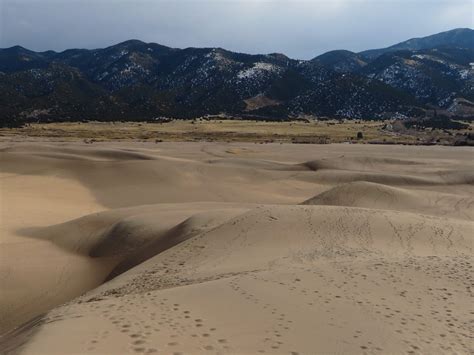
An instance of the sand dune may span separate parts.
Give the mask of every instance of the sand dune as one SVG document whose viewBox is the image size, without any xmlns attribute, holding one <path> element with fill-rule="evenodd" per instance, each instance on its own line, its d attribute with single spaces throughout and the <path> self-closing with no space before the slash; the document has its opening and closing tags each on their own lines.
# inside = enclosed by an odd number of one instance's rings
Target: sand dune
<svg viewBox="0 0 474 355">
<path fill-rule="evenodd" d="M 440 216 L 444 216 L 469 220 L 474 220 L 474 198 L 469 196 L 464 196 L 453 194 L 440 193 L 429 191 L 421 191 L 411 190 L 363 181 L 339 185 L 312 198 L 304 202 L 305 205 L 316 205 L 343 206 L 404 211 L 409 211 Z"/>
<path fill-rule="evenodd" d="M 8 143 L 0 147 L 2 227 L 0 277 L 3 293 L 0 299 L 1 325 L 0 351 L 4 353 L 46 354 L 191 353 L 471 353 L 472 288 L 474 167 L 471 148 L 265 145 L 192 143 L 148 144 Z"/>
</svg>

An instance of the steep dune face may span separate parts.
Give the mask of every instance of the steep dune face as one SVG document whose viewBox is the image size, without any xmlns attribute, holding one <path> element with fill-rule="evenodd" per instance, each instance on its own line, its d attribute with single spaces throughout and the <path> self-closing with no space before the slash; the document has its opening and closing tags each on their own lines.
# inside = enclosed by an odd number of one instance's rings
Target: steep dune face
<svg viewBox="0 0 474 355">
<path fill-rule="evenodd" d="M 191 219 L 195 228 L 200 225 L 210 228 L 236 213 L 242 213 L 244 205 L 225 203 L 190 203 L 185 206 L 178 204 L 167 204 L 147 205 L 101 212 L 61 224 L 48 227 L 26 229 L 20 231 L 23 235 L 48 240 L 68 251 L 93 257 L 124 256 L 136 251 L 146 246 L 151 242 L 161 238 L 173 228 Z"/>
<path fill-rule="evenodd" d="M 17 325 L 35 315 L 101 284 L 106 280 L 175 245 L 192 236 L 203 232 L 244 211 L 253 205 L 243 205 L 220 203 L 190 203 L 185 206 L 181 204 L 165 204 L 140 206 L 97 213 L 57 225 L 16 230 L 17 235 L 10 235 L 11 242 L 2 243 L 2 283 L 7 291 L 2 296 L 0 304 L 5 328 Z M 11 275 L 14 258 L 33 260 L 32 265 L 24 270 L 21 263 L 19 270 L 13 271 L 14 279 Z M 37 287 L 27 284 L 29 279 L 41 278 L 41 282 Z M 43 264 L 39 270 L 34 270 L 37 263 Z M 31 303 L 31 301 L 39 298 L 41 302 Z"/>
<path fill-rule="evenodd" d="M 0 351 L 7 353 L 208 353 L 331 353 L 470 352 L 469 332 L 473 252 L 473 176 L 472 149 L 346 146 L 342 145 L 324 146 L 194 144 L 123 144 L 119 147 L 105 144 L 91 147 L 78 144 L 11 144 L 0 149 L 2 188 L 2 258 L 0 278 L 9 295 L 0 299 L 2 313 Z M 28 184 L 34 190 L 22 195 L 23 185 Z"/>
<path fill-rule="evenodd" d="M 87 216 L 54 226 L 19 230 L 21 234 L 32 238 L 46 240 L 68 252 L 85 256 L 98 260 L 103 260 L 115 267 L 112 271 L 105 269 L 101 278 L 104 280 L 125 271 L 147 259 L 188 239 L 206 232 L 222 224 L 226 221 L 249 210 L 254 205 L 248 204 L 216 203 L 190 203 L 185 206 L 178 204 L 164 204 L 140 206 L 103 212 Z"/>
</svg>

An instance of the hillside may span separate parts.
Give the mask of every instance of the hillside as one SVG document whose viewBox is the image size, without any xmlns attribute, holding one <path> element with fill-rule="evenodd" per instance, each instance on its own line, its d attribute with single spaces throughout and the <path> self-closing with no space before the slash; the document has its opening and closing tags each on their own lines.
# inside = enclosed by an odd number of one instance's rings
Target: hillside
<svg viewBox="0 0 474 355">
<path fill-rule="evenodd" d="M 469 64 L 474 57 L 474 49 L 444 47 L 425 50 L 390 52 L 382 55 L 366 66 L 361 71 L 364 75 L 378 80 L 392 87 L 408 93 L 412 95 L 421 102 L 434 105 L 443 108 L 448 108 L 458 96 L 472 101 L 474 97 L 474 77 L 472 69 L 469 69 Z"/>
<path fill-rule="evenodd" d="M 474 49 L 456 47 L 464 43 L 466 30 L 456 30 L 457 35 L 442 35 L 444 42 L 437 37 L 416 42 L 411 50 L 391 51 L 370 60 L 365 54 L 346 51 L 331 51 L 310 61 L 293 60 L 282 54 L 252 55 L 232 52 L 219 48 L 196 48 L 176 49 L 156 44 L 132 40 L 102 49 L 73 49 L 62 52 L 34 52 L 18 46 L 0 50 L 0 124 L 6 126 L 24 122 L 38 122 L 88 120 L 151 120 L 161 116 L 181 118 L 191 118 L 209 115 L 223 115 L 254 118 L 285 119 L 307 115 L 354 118 L 374 118 L 422 115 L 426 107 L 447 109 L 458 102 L 469 102 L 473 100 L 474 75 L 469 63 L 474 62 Z M 419 51 L 424 42 L 443 46 Z"/>
</svg>

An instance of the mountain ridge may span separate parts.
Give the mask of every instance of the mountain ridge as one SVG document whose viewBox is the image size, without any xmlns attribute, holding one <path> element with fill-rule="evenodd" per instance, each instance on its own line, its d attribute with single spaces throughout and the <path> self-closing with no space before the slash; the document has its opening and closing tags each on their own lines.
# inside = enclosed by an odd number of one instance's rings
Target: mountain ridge
<svg viewBox="0 0 474 355">
<path fill-rule="evenodd" d="M 373 58 L 387 52 L 403 50 L 418 50 L 429 49 L 442 46 L 448 43 L 452 46 L 463 48 L 474 48 L 474 30 L 469 28 L 458 28 L 423 37 L 416 37 L 396 44 L 385 48 L 367 50 L 357 53 L 368 58 Z"/>
<path fill-rule="evenodd" d="M 390 116 L 412 116 L 414 111 L 420 114 L 430 105 L 446 110 L 457 100 L 474 100 L 474 74 L 469 64 L 474 61 L 474 50 L 445 45 L 427 50 L 388 51 L 371 60 L 361 54 L 343 50 L 328 52 L 311 60 L 294 60 L 281 53 L 261 54 L 248 54 L 229 51 L 222 48 L 192 48 L 179 49 L 133 39 L 101 49 L 70 49 L 60 52 L 49 51 L 36 52 L 17 46 L 0 50 L 0 119 L 3 125 L 14 122 L 73 120 L 147 120 L 162 116 L 181 118 L 190 118 L 211 115 L 248 116 L 275 119 L 287 119 L 306 115 L 372 119 Z"/>
</svg>

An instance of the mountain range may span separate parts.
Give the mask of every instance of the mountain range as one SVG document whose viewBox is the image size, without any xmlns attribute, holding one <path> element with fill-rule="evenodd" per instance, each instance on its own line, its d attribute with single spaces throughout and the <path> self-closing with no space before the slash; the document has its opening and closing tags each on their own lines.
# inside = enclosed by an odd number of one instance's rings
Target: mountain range
<svg viewBox="0 0 474 355">
<path fill-rule="evenodd" d="M 36 52 L 17 46 L 0 50 L 0 125 L 11 125 L 25 122 L 79 120 L 152 120 L 158 117 L 192 118 L 210 115 L 220 115 L 269 119 L 297 118 L 305 115 L 367 119 L 390 117 L 421 117 L 434 110 L 441 110 L 452 115 L 474 117 L 474 29 L 456 29 L 426 37 L 413 39 L 385 48 L 356 53 L 344 50 L 331 51 L 310 60 L 296 60 L 279 53 L 256 55 L 231 52 L 221 48 L 193 48 L 179 49 L 132 40 L 102 49 L 71 49 L 59 53 L 54 51 Z"/>
</svg>

